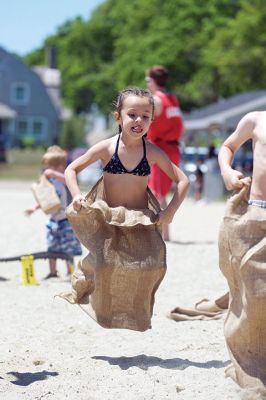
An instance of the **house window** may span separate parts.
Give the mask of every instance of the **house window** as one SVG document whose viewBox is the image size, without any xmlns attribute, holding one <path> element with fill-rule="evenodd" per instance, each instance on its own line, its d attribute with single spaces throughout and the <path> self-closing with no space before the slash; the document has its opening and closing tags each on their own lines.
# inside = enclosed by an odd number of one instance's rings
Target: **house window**
<svg viewBox="0 0 266 400">
<path fill-rule="evenodd" d="M 30 88 L 28 83 L 24 82 L 15 82 L 11 84 L 11 103 L 14 105 L 26 105 L 29 103 L 30 95 Z"/>
<path fill-rule="evenodd" d="M 38 137 L 45 136 L 47 133 L 47 122 L 46 118 L 40 117 L 33 117 L 32 120 L 32 133 L 34 137 Z"/>
<path fill-rule="evenodd" d="M 20 102 L 24 100 L 25 96 L 25 88 L 22 86 L 17 86 L 15 89 L 15 96 L 16 100 Z"/>
<path fill-rule="evenodd" d="M 35 144 L 44 143 L 47 141 L 48 121 L 45 117 L 39 116 L 38 117 L 34 116 L 27 116 L 17 118 L 15 122 L 15 126 L 14 135 L 19 142 L 25 145 L 30 143 L 31 145 Z"/>
<path fill-rule="evenodd" d="M 40 121 L 34 121 L 33 124 L 33 132 L 34 136 L 38 136 L 42 134 L 44 129 L 43 123 Z"/>
<path fill-rule="evenodd" d="M 18 120 L 17 123 L 17 133 L 21 136 L 25 136 L 28 132 L 28 121 L 26 120 Z"/>
</svg>

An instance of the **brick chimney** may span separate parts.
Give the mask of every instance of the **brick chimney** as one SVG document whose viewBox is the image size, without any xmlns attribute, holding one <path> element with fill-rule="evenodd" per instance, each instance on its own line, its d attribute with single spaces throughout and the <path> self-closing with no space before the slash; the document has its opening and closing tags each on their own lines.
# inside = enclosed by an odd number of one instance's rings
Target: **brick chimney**
<svg viewBox="0 0 266 400">
<path fill-rule="evenodd" d="M 47 49 L 47 53 L 46 58 L 47 56 L 47 66 L 52 69 L 56 69 L 57 67 L 57 50 L 55 45 L 48 45 Z"/>
</svg>

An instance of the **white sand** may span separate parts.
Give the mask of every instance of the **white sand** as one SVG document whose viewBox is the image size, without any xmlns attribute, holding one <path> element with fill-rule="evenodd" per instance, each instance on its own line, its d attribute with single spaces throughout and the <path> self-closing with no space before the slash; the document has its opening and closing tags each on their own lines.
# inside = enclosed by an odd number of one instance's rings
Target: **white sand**
<svg viewBox="0 0 266 400">
<path fill-rule="evenodd" d="M 144 333 L 122 330 L 106 330 L 100 327 L 77 306 L 73 306 L 53 295 L 71 288 L 65 276 L 65 264 L 59 261 L 60 280 L 41 281 L 48 271 L 47 261 L 35 260 L 35 267 L 40 286 L 22 287 L 20 262 L 0 263 L 0 275 L 9 280 L 0 282 L 1 320 L 0 399 L 15 400 L 51 399 L 58 400 L 109 400 L 113 399 L 140 400 L 188 400 L 219 400 L 240 399 L 241 392 L 234 382 L 224 377 L 224 369 L 229 360 L 223 335 L 223 321 L 173 322 L 164 315 L 176 306 L 190 306 L 204 297 L 213 298 L 226 292 L 226 282 L 218 268 L 217 234 L 224 210 L 224 203 L 197 206 L 192 200 L 185 200 L 170 229 L 175 242 L 167 245 L 168 272 L 156 295 L 155 311 L 152 321 L 153 329 Z M 23 215 L 23 210 L 34 202 L 28 184 L 0 183 L 1 196 L 0 218 L 0 255 L 4 257 L 30 252 L 45 250 L 45 216 L 39 211 L 29 219 Z"/>
</svg>

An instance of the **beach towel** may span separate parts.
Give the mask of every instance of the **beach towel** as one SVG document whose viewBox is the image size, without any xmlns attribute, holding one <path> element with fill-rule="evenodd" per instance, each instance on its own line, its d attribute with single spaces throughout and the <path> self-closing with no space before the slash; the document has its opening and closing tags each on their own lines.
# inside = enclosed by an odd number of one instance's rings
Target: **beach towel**
<svg viewBox="0 0 266 400">
<path fill-rule="evenodd" d="M 228 282 L 230 290 L 229 301 L 229 308 L 224 327 L 226 341 L 232 363 L 226 370 L 226 374 L 232 378 L 242 387 L 258 387 L 265 388 L 266 378 L 266 210 L 255 206 L 249 206 L 248 202 L 251 182 L 251 178 L 245 178 L 243 188 L 228 200 L 224 218 L 219 232 L 219 261 L 220 267 Z"/>
<path fill-rule="evenodd" d="M 86 197 L 86 201 L 80 211 L 76 212 L 70 204 L 67 210 L 67 216 L 80 242 L 89 250 L 89 254 L 79 263 L 72 277 L 72 292 L 61 296 L 73 304 L 77 304 L 104 328 L 119 328 L 143 331 L 151 328 L 151 319 L 153 311 L 155 293 L 159 286 L 166 272 L 166 247 L 157 224 L 156 225 L 157 215 L 160 210 L 159 204 L 148 188 L 148 208 L 141 210 L 128 209 L 124 207 L 110 208 L 104 200 L 103 178 L 101 178 Z"/>
</svg>

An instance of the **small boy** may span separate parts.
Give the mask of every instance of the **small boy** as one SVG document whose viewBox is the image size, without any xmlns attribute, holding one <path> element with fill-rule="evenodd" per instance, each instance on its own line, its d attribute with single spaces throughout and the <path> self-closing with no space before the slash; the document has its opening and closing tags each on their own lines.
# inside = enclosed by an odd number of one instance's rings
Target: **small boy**
<svg viewBox="0 0 266 400">
<path fill-rule="evenodd" d="M 224 142 L 219 153 L 219 163 L 223 179 L 227 190 L 238 190 L 228 201 L 224 220 L 220 230 L 219 243 L 219 260 L 220 268 L 227 279 L 230 291 L 229 300 L 229 308 L 224 330 L 227 346 L 233 364 L 227 368 L 227 375 L 234 379 L 241 387 L 259 387 L 265 389 L 266 381 L 266 320 L 265 316 L 266 302 L 266 111 L 259 111 L 246 114 L 240 121 L 236 129 Z M 242 173 L 231 167 L 234 155 L 238 148 L 250 138 L 253 142 L 253 174 L 252 179 L 244 177 Z"/>
<path fill-rule="evenodd" d="M 72 229 L 65 215 L 65 209 L 71 201 L 71 197 L 65 183 L 64 173 L 67 162 L 67 156 L 65 151 L 58 146 L 50 146 L 42 158 L 42 165 L 44 174 L 54 186 L 61 203 L 61 208 L 57 211 L 51 214 L 46 227 L 46 234 L 47 238 L 48 252 L 58 252 L 65 253 L 71 256 L 81 255 L 82 253 L 81 246 Z M 56 259 L 49 259 L 49 263 L 50 273 L 44 278 L 47 279 L 58 277 L 56 266 Z M 25 210 L 25 214 L 29 216 L 41 207 L 37 202 L 34 206 Z M 66 261 L 67 267 L 67 274 L 71 274 L 71 266 L 69 261 Z"/>
</svg>

